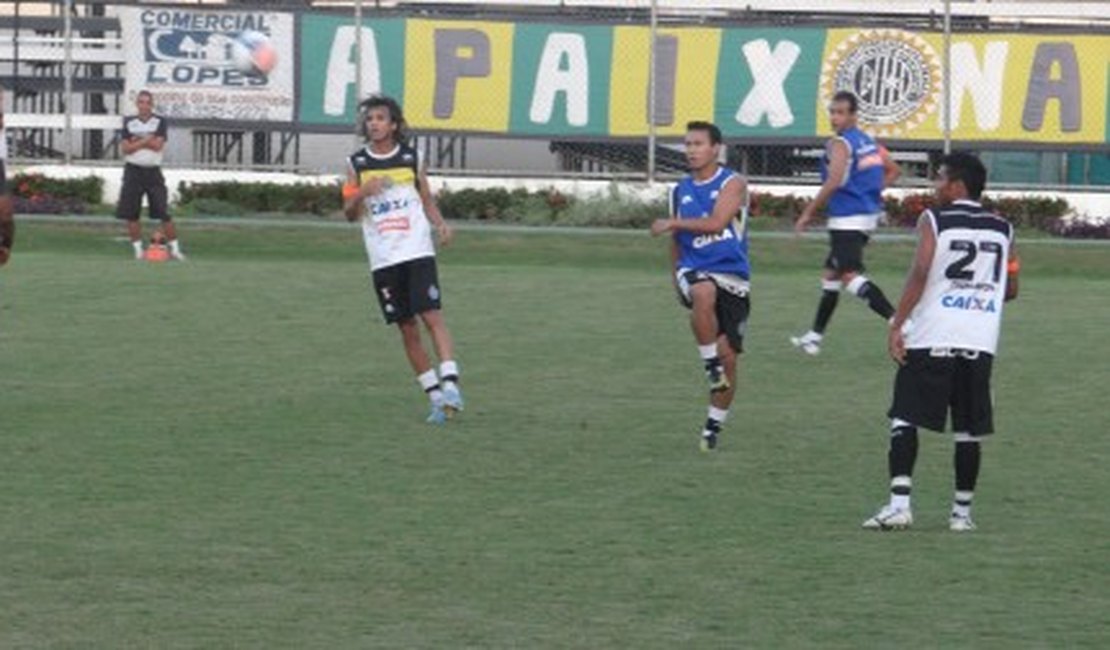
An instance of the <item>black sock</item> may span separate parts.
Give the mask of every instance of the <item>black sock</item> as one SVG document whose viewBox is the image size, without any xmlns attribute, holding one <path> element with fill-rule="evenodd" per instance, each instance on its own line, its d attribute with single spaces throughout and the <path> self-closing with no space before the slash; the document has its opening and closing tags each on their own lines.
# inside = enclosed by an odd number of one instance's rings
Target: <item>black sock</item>
<svg viewBox="0 0 1110 650">
<path fill-rule="evenodd" d="M 955 488 L 957 492 L 974 492 L 979 472 L 981 460 L 981 451 L 979 441 L 960 441 L 955 444 L 954 460 L 955 476 Z"/>
<path fill-rule="evenodd" d="M 894 309 L 881 290 L 877 285 L 870 281 L 866 281 L 860 288 L 857 294 L 860 298 L 866 301 L 871 309 L 885 320 L 889 320 L 894 315 Z"/>
<path fill-rule="evenodd" d="M 912 476 L 918 450 L 918 439 L 916 427 L 903 425 L 893 428 L 891 432 L 890 447 L 888 454 L 888 465 L 890 477 L 907 476 Z"/>
<path fill-rule="evenodd" d="M 839 290 L 834 290 L 824 289 L 822 293 L 819 303 L 813 327 L 813 331 L 819 334 L 823 334 L 834 312 L 838 302 Z"/>
</svg>

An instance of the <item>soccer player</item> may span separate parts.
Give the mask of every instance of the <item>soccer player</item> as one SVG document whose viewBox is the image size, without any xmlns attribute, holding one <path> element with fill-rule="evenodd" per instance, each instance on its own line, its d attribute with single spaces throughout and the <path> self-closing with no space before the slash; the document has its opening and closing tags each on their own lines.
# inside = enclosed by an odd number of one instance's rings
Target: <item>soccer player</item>
<svg viewBox="0 0 1110 650">
<path fill-rule="evenodd" d="M 970 512 L 981 460 L 980 442 L 994 430 L 990 380 L 999 334 L 1003 303 L 1017 296 L 1019 263 L 1013 241 L 1013 228 L 1009 222 L 986 211 L 979 202 L 988 173 L 978 158 L 968 153 L 954 153 L 944 158 L 936 177 L 936 192 L 942 208 L 924 211 L 917 222 L 918 246 L 898 308 L 890 324 L 889 351 L 899 366 L 894 383 L 889 454 L 890 502 L 862 524 L 867 529 L 903 529 L 912 525 L 911 479 L 918 448 L 917 427 L 943 432 L 949 413 L 954 434 L 955 497 L 949 521 L 951 531 L 964 532 L 974 530 Z M 902 331 L 912 314 L 913 322 L 907 333 Z"/>
<path fill-rule="evenodd" d="M 15 227 L 13 215 L 13 205 L 11 196 L 7 186 L 6 171 L 7 148 L 4 130 L 3 91 L 0 87 L 0 266 L 5 265 L 10 258 L 14 241 Z"/>
<path fill-rule="evenodd" d="M 873 139 L 857 127 L 857 97 L 850 92 L 842 91 L 835 94 L 829 106 L 830 119 L 836 135 L 828 141 L 822 165 L 823 184 L 814 200 L 807 204 L 794 229 L 800 235 L 814 218 L 817 210 L 827 202 L 826 214 L 831 245 L 821 283 L 822 292 L 812 329 L 798 337 L 790 337 L 794 346 L 811 355 L 819 355 L 824 333 L 837 305 L 840 291 L 843 287 L 866 302 L 873 311 L 887 321 L 892 315 L 893 308 L 879 287 L 864 276 L 863 249 L 869 239 L 868 233 L 876 227 L 883 211 L 881 195 L 885 178 L 896 179 L 900 172 L 888 155 L 884 156 Z"/>
<path fill-rule="evenodd" d="M 390 97 L 374 95 L 360 103 L 359 125 L 367 144 L 348 158 L 348 181 L 344 188 L 345 214 L 349 221 L 361 220 L 374 286 L 386 323 L 398 325 L 406 354 L 419 383 L 430 399 L 432 410 L 426 421 L 438 424 L 463 408 L 463 398 L 459 386 L 459 368 L 455 360 L 453 342 L 441 311 L 441 297 L 431 229 L 433 223 L 442 245 L 450 242 L 453 232 L 441 216 L 415 149 L 407 144 L 406 125 L 400 105 Z M 422 321 L 430 335 L 440 363 L 438 376 L 422 343 L 417 318 Z"/>
<path fill-rule="evenodd" d="M 654 236 L 672 232 L 671 253 L 673 280 L 680 300 L 690 311 L 690 322 L 710 387 L 710 404 L 700 443 L 702 451 L 714 451 L 734 397 L 737 360 L 742 350 L 749 312 L 750 273 L 746 232 L 747 205 L 747 181 L 736 172 L 718 164 L 723 136 L 718 127 L 710 122 L 695 121 L 688 124 L 684 142 L 690 173 L 677 184 L 671 193 L 671 218 L 654 221 L 650 229 Z"/>
<path fill-rule="evenodd" d="M 133 248 L 135 259 L 144 259 L 141 237 L 140 215 L 144 193 L 148 201 L 151 218 L 162 222 L 162 227 L 168 239 L 171 258 L 178 261 L 186 261 L 177 237 L 175 225 L 168 212 L 168 192 L 161 168 L 163 152 L 167 137 L 168 127 L 166 118 L 153 112 L 153 96 L 148 90 L 141 90 L 136 97 L 137 115 L 124 117 L 121 133 L 120 148 L 125 160 L 123 179 L 117 209 L 117 218 L 127 221 L 128 234 Z"/>
</svg>

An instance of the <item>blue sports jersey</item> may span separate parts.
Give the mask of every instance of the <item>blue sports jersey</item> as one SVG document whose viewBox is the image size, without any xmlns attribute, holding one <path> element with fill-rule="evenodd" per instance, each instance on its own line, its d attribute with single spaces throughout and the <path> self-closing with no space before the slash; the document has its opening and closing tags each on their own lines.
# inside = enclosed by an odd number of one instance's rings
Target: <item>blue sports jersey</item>
<svg viewBox="0 0 1110 650">
<path fill-rule="evenodd" d="M 842 181 L 840 188 L 831 196 L 825 212 L 829 218 L 849 216 L 878 214 L 884 210 L 881 195 L 884 179 L 883 159 L 878 147 L 872 138 L 858 128 L 851 128 L 838 133 L 838 138 L 849 146 L 849 157 L 847 175 Z M 821 175 L 823 181 L 827 179 L 828 171 L 828 153 L 821 163 Z"/>
<path fill-rule="evenodd" d="M 738 219 L 733 219 L 723 232 L 712 234 L 697 234 L 678 230 L 674 235 L 680 251 L 678 267 L 699 271 L 734 274 L 746 279 L 750 279 L 746 226 L 747 208 L 743 206 Z M 707 218 L 712 214 L 720 188 L 731 179 L 739 178 L 738 173 L 721 166 L 710 180 L 700 182 L 687 175 L 673 189 L 671 197 L 671 209 L 674 217 L 680 219 L 692 219 Z"/>
</svg>

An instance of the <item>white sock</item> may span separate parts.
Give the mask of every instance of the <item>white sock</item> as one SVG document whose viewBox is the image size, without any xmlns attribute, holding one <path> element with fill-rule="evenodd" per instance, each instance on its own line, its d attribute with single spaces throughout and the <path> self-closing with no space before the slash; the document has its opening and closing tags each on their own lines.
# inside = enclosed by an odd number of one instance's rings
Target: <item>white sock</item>
<svg viewBox="0 0 1110 650">
<path fill-rule="evenodd" d="M 708 419 L 713 420 L 721 424 L 725 423 L 729 414 L 729 409 L 723 409 L 713 406 L 709 406 L 707 415 Z"/>
<path fill-rule="evenodd" d="M 439 376 L 443 379 L 444 383 L 455 383 L 458 381 L 459 371 L 457 363 L 452 360 L 448 360 L 441 363 L 439 369 Z"/>
<path fill-rule="evenodd" d="M 176 254 L 180 254 L 180 250 L 179 243 L 177 239 L 169 240 L 169 245 L 171 252 Z"/>
<path fill-rule="evenodd" d="M 143 246 L 141 240 L 134 240 L 130 243 L 132 243 L 133 249 L 136 255 L 141 255 L 143 252 Z"/>
<path fill-rule="evenodd" d="M 890 507 L 897 510 L 909 510 L 911 496 L 909 492 L 912 487 L 912 479 L 908 476 L 896 476 L 891 479 L 891 484 Z M 906 492 L 903 494 L 897 494 L 893 491 L 897 490 Z"/>
<path fill-rule="evenodd" d="M 970 516 L 971 504 L 974 494 L 972 491 L 956 491 L 954 497 L 953 510 L 952 514 L 959 517 L 967 518 Z"/>
<path fill-rule="evenodd" d="M 718 350 L 717 346 L 714 342 L 713 344 L 702 345 L 698 345 L 699 354 L 702 359 L 707 361 L 718 357 Z"/>
<path fill-rule="evenodd" d="M 858 275 L 847 284 L 846 289 L 848 292 L 859 297 L 861 289 L 870 281 L 865 275 Z"/>
<path fill-rule="evenodd" d="M 443 400 L 443 395 L 440 387 L 438 378 L 434 370 L 429 370 L 417 376 L 417 380 L 422 388 L 426 393 L 433 404 L 440 404 Z"/>
<path fill-rule="evenodd" d="M 810 330 L 803 337 L 804 340 L 820 343 L 823 338 L 823 334 Z"/>
</svg>

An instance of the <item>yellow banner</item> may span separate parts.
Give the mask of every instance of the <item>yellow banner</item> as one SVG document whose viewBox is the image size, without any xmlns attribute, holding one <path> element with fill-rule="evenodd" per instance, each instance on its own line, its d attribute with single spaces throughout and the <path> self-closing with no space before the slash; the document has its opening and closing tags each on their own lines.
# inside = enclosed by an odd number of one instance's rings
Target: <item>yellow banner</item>
<svg viewBox="0 0 1110 650">
<path fill-rule="evenodd" d="M 1107 74 L 1110 63 L 1110 36 L 997 34 L 952 35 L 951 72 L 952 139 L 976 141 L 1021 141 L 1047 143 L 1106 142 Z M 860 125 L 881 138 L 935 140 L 943 138 L 944 104 L 942 56 L 944 40 L 940 34 L 922 34 L 889 29 L 829 29 L 827 35 L 817 103 L 819 134 L 831 133 L 826 113 L 829 99 L 837 90 L 850 89 L 860 98 Z"/>
<path fill-rule="evenodd" d="M 685 28 L 681 29 L 659 29 L 657 35 L 656 60 L 657 77 L 655 93 L 657 134 L 667 136 L 684 134 L 686 122 L 693 120 L 712 120 L 714 116 L 715 89 L 721 34 L 720 29 Z M 613 29 L 612 73 L 609 102 L 610 134 L 614 136 L 639 136 L 647 133 L 649 116 L 650 30 L 644 27 L 622 27 Z"/>
<path fill-rule="evenodd" d="M 407 120 L 416 128 L 505 132 L 509 126 L 514 24 L 510 23 L 463 21 L 441 21 L 412 19 L 407 21 L 405 39 L 405 103 Z"/>
</svg>

